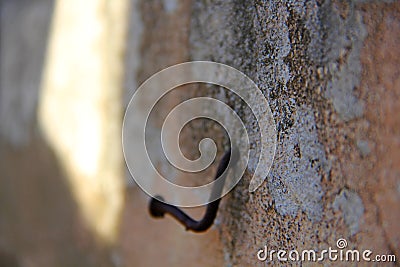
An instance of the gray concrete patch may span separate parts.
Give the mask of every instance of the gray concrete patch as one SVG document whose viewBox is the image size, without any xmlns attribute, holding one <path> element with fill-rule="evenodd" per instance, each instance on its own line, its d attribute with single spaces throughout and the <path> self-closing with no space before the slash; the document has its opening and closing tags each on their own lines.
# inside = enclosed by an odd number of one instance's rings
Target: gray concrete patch
<svg viewBox="0 0 400 267">
<path fill-rule="evenodd" d="M 360 221 L 364 213 L 364 206 L 362 201 L 358 194 L 345 188 L 337 195 L 334 201 L 333 206 L 336 211 L 340 210 L 344 219 L 345 223 L 349 229 L 351 234 L 352 235 L 356 234 L 359 230 Z"/>
</svg>

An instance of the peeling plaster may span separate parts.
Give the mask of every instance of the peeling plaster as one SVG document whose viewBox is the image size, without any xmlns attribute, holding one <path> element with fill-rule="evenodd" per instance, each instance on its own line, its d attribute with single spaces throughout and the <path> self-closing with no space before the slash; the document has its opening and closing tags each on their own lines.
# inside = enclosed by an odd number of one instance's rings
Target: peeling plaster
<svg viewBox="0 0 400 267">
<path fill-rule="evenodd" d="M 297 212 L 300 210 L 306 213 L 309 219 L 317 221 L 321 219 L 323 209 L 321 201 L 323 193 L 320 182 L 321 178 L 320 172 L 328 166 L 323 146 L 318 141 L 318 137 L 315 125 L 314 115 L 311 109 L 304 106 L 297 111 L 295 119 L 296 123 L 288 130 L 288 134 L 280 141 L 280 148 L 277 153 L 275 163 L 275 167 L 268 180 L 268 189 L 275 202 L 275 207 L 278 213 L 285 215 L 296 216 Z"/>
<path fill-rule="evenodd" d="M 339 12 L 334 12 L 326 10 L 323 21 L 332 31 L 327 31 L 327 36 L 325 41 L 326 47 L 326 59 L 330 61 L 328 65 L 329 72 L 332 78 L 328 83 L 325 96 L 332 101 L 334 109 L 344 121 L 348 121 L 363 116 L 364 104 L 362 100 L 358 99 L 354 92 L 355 88 L 359 86 L 360 82 L 361 73 L 360 52 L 363 46 L 363 42 L 367 34 L 365 27 L 362 22 L 362 18 L 358 11 L 355 11 L 352 4 L 346 18 L 341 18 Z M 336 64 L 341 61 L 345 61 L 341 64 Z"/>
<path fill-rule="evenodd" d="M 349 229 L 351 234 L 352 235 L 356 234 L 359 230 L 359 225 L 362 217 L 364 213 L 364 206 L 362 201 L 358 194 L 354 192 L 347 189 L 343 189 L 336 197 L 334 201 L 333 206 L 336 211 L 340 210 L 344 219 L 345 223 Z"/>
<path fill-rule="evenodd" d="M 246 176 L 231 193 L 229 201 L 226 205 L 227 212 L 222 213 L 224 224 L 220 226 L 222 231 L 230 241 L 226 241 L 230 255 L 230 262 L 251 265 L 255 263 L 236 254 L 238 248 L 246 250 L 254 240 L 269 238 L 273 240 L 275 235 L 284 235 L 289 229 L 286 223 L 299 224 L 293 227 L 294 239 L 279 238 L 280 245 L 284 244 L 289 246 L 308 238 L 301 234 L 296 235 L 297 231 L 307 231 L 310 237 L 308 241 L 314 244 L 315 230 L 306 224 L 325 224 L 324 218 L 328 213 L 325 192 L 328 196 L 333 193 L 323 180 L 337 179 L 337 174 L 331 171 L 336 171 L 335 156 L 327 145 L 325 127 L 330 116 L 336 113 L 344 122 L 363 116 L 364 104 L 357 94 L 361 75 L 360 53 L 366 34 L 360 13 L 355 10 L 355 2 L 325 1 L 248 1 L 245 5 L 236 2 L 195 0 L 194 5 L 190 37 L 191 55 L 193 60 L 213 60 L 230 65 L 242 71 L 255 81 L 261 91 L 268 100 L 278 129 L 278 145 L 274 163 L 266 182 L 250 197 L 242 191 L 246 186 Z M 247 110 L 240 106 L 239 102 L 228 95 L 226 99 L 238 112 L 248 128 L 251 148 L 248 170 L 251 174 L 256 163 L 257 148 L 263 140 L 259 140 L 258 129 L 255 122 Z M 361 153 L 368 154 L 368 149 L 362 141 L 359 148 Z M 260 229 L 260 222 L 267 224 L 269 229 Z M 230 240 L 229 232 L 235 232 L 235 236 Z"/>
</svg>

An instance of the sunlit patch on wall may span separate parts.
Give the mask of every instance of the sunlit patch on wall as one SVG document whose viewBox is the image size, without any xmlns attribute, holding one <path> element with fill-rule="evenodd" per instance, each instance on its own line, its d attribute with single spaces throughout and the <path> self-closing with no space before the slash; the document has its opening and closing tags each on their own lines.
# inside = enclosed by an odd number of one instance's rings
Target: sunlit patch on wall
<svg viewBox="0 0 400 267">
<path fill-rule="evenodd" d="M 123 82 L 123 54 L 127 21 L 128 1 L 124 0 L 117 1 L 95 0 L 86 1 L 70 0 L 59 0 L 56 4 L 46 58 L 46 63 L 39 100 L 38 117 L 41 129 L 48 143 L 54 150 L 66 173 L 77 203 L 87 224 L 102 239 L 111 242 L 116 238 L 119 218 L 123 203 L 123 160 L 121 150 L 122 92 Z"/>
</svg>

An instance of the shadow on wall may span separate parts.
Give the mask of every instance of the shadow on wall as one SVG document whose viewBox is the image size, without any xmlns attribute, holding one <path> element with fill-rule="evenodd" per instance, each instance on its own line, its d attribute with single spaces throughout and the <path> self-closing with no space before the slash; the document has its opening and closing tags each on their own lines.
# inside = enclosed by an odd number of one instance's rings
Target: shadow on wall
<svg viewBox="0 0 400 267">
<path fill-rule="evenodd" d="M 120 126 L 122 115 L 122 77 L 123 65 L 119 56 L 123 51 L 127 1 L 116 1 L 112 3 L 105 1 L 80 1 L 60 0 L 55 3 L 51 0 L 19 1 L 6 0 L 1 3 L 1 34 L 0 149 L 0 266 L 112 266 L 109 251 L 117 237 L 120 214 L 123 206 L 123 162 L 120 145 Z"/>
<path fill-rule="evenodd" d="M 56 156 L 44 141 L 34 136 L 28 145 L 18 149 L 11 145 L 2 142 L 0 156 L 0 168 L 2 174 L 0 178 L 0 211 L 1 215 L 0 228 L 0 266 L 10 266 L 3 261 L 15 260 L 22 266 L 98 266 L 108 261 L 107 257 L 100 252 L 101 249 L 93 249 L 96 245 L 91 232 L 80 219 L 78 206 L 70 190 L 65 176 L 60 165 L 57 161 Z"/>
</svg>

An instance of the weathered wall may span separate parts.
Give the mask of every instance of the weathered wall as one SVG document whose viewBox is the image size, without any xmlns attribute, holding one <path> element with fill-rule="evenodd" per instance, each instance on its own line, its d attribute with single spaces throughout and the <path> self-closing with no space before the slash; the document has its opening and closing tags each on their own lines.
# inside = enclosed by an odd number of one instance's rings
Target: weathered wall
<svg viewBox="0 0 400 267">
<path fill-rule="evenodd" d="M 115 102 L 126 104 L 134 88 L 155 72 L 173 64 L 191 60 L 212 60 L 233 66 L 252 78 L 269 101 L 278 130 L 278 144 L 274 165 L 267 179 L 255 193 L 248 193 L 249 178 L 255 168 L 259 133 L 249 110 L 233 95 L 218 88 L 199 85 L 178 90 L 161 103 L 160 111 L 166 111 L 188 97 L 204 95 L 217 97 L 237 110 L 247 125 L 253 147 L 248 172 L 238 185 L 222 200 L 216 221 L 212 228 L 202 234 L 187 232 L 170 217 L 160 220 L 151 219 L 147 211 L 149 198 L 136 185 L 126 187 L 120 227 L 114 245 L 105 246 L 82 214 L 82 208 L 68 181 L 69 177 L 53 147 L 42 135 L 36 116 L 47 37 L 53 7 L 51 1 L 38 0 L 34 1 L 4 1 L 1 12 L 0 169 L 0 264 L 12 261 L 22 266 L 234 266 L 264 266 L 257 259 L 257 251 L 267 245 L 271 249 L 322 249 L 335 246 L 338 238 L 346 238 L 350 248 L 369 249 L 377 253 L 400 255 L 399 205 L 400 201 L 400 89 L 399 71 L 400 15 L 400 1 L 318 1 L 273 1 L 161 0 L 157 1 L 137 0 L 131 1 L 128 48 L 126 54 L 112 54 L 118 69 L 125 63 L 125 85 L 117 78 L 117 94 L 120 98 L 123 86 L 127 96 Z M 182 149 L 188 157 L 198 157 L 197 144 L 202 137 L 213 137 L 220 149 L 226 142 L 224 135 L 209 122 L 194 122 L 182 131 Z M 187 210 L 197 218 L 202 217 L 203 208 Z"/>
<path fill-rule="evenodd" d="M 157 23 L 168 25 L 170 17 L 150 17 L 146 9 L 142 9 L 144 21 L 142 57 L 150 60 L 142 61 L 142 75 L 151 68 L 146 77 L 165 66 L 162 57 L 167 55 L 169 64 L 187 60 L 212 60 L 230 65 L 244 72 L 252 78 L 269 101 L 278 129 L 278 145 L 274 165 L 265 183 L 254 193 L 248 194 L 249 175 L 223 200 L 215 227 L 210 232 L 217 231 L 222 247 L 224 264 L 236 266 L 263 265 L 257 259 L 256 252 L 266 244 L 271 249 L 322 249 L 335 245 L 338 238 L 346 238 L 350 248 L 369 249 L 379 253 L 399 255 L 399 227 L 396 223 L 400 218 L 398 206 L 400 198 L 399 163 L 399 85 L 396 73 L 399 65 L 398 47 L 399 3 L 375 1 L 245 1 L 200 1 L 192 1 L 190 22 L 186 22 L 172 31 L 167 31 Z M 222 98 L 239 112 L 249 126 L 254 120 L 233 96 L 227 93 Z M 185 134 L 196 140 L 208 131 L 192 125 L 192 131 Z M 176 34 L 187 31 L 188 42 L 174 43 Z M 257 129 L 248 127 L 254 145 L 257 141 Z M 221 91 L 215 88 L 206 94 L 221 98 Z M 254 171 L 255 162 L 250 162 L 249 172 Z M 220 252 L 214 252 L 212 257 L 221 258 Z M 172 61 L 176 53 L 183 54 Z M 180 258 L 180 252 L 174 251 L 175 256 Z M 183 148 L 192 144 L 184 143 Z"/>
<path fill-rule="evenodd" d="M 227 265 L 253 265 L 258 263 L 255 252 L 266 244 L 271 249 L 321 249 L 335 245 L 338 238 L 346 238 L 351 247 L 399 255 L 399 226 L 395 223 L 400 219 L 399 200 L 399 132 L 399 87 L 397 73 L 399 56 L 394 51 L 398 50 L 400 16 L 398 3 L 346 1 L 250 1 L 244 4 L 240 1 L 195 1 L 191 32 L 191 59 L 206 59 L 226 63 L 243 71 L 253 79 L 268 99 L 278 127 L 278 145 L 273 168 L 264 185 L 253 194 L 247 192 L 248 176 L 227 196 L 221 208 L 218 226 L 224 248 L 224 258 Z"/>
</svg>

